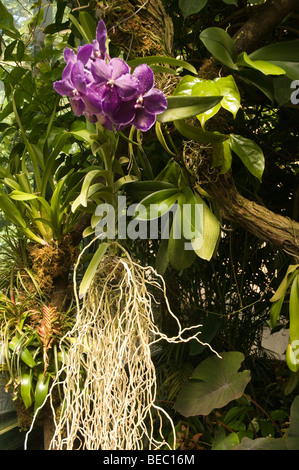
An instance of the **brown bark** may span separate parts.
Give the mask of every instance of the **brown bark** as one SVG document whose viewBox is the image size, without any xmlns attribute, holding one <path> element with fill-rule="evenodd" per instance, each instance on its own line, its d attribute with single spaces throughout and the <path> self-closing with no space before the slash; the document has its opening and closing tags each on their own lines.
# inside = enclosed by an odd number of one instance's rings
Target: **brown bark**
<svg viewBox="0 0 299 470">
<path fill-rule="evenodd" d="M 237 190 L 233 182 L 229 177 L 224 175 L 219 178 L 215 183 L 209 185 L 207 189 L 211 195 L 220 203 L 222 214 L 225 219 L 235 222 L 260 239 L 267 241 L 285 250 L 289 253 L 295 256 L 299 256 L 299 223 L 289 218 L 275 213 L 263 206 L 242 196 Z"/>
<path fill-rule="evenodd" d="M 265 4 L 255 7 L 249 7 L 252 12 L 248 21 L 244 23 L 234 36 L 233 38 L 236 44 L 238 52 L 246 51 L 248 53 L 252 52 L 263 45 L 265 40 L 268 36 L 283 19 L 298 6 L 298 0 L 268 0 Z"/>
</svg>

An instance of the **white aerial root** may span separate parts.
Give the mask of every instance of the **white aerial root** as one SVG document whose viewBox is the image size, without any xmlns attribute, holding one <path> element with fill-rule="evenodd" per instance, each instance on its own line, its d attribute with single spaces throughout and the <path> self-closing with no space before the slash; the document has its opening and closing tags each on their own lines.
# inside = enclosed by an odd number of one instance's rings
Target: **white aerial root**
<svg viewBox="0 0 299 470">
<path fill-rule="evenodd" d="M 108 255 L 104 258 L 88 292 L 78 306 L 76 322 L 73 328 L 64 338 L 63 342 L 71 342 L 66 359 L 51 389 L 59 384 L 63 389 L 64 400 L 59 415 L 54 412 L 55 430 L 50 449 L 121 450 L 160 449 L 168 445 L 163 435 L 163 418 L 169 420 L 174 438 L 173 448 L 175 448 L 175 437 L 174 426 L 170 417 L 163 409 L 156 405 L 156 378 L 155 369 L 151 356 L 151 346 L 162 339 L 172 342 L 188 341 L 194 339 L 200 342 L 196 334 L 186 339 L 182 336 L 186 329 L 182 329 L 178 319 L 171 311 L 167 300 L 164 280 L 150 267 L 143 267 L 132 260 L 124 248 L 121 256 Z M 177 322 L 178 328 L 177 336 L 169 338 L 158 330 L 153 317 L 153 304 L 155 300 L 151 291 L 158 288 L 164 298 L 170 314 Z M 192 327 L 197 329 L 200 325 Z"/>
</svg>

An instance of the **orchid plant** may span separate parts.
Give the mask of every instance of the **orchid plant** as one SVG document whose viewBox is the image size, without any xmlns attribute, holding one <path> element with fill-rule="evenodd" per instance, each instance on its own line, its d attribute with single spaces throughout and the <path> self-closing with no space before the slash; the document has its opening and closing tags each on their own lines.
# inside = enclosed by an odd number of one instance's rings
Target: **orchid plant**
<svg viewBox="0 0 299 470">
<path fill-rule="evenodd" d="M 96 32 L 96 38 L 92 44 L 88 44 L 78 47 L 77 56 L 71 48 L 65 48 L 64 55 L 66 66 L 62 75 L 62 80 L 54 82 L 53 87 L 61 96 L 68 96 L 75 115 L 80 116 L 84 114 L 87 120 L 93 123 L 99 122 L 107 129 L 112 131 L 115 125 L 117 131 L 132 125 L 143 132 L 149 130 L 155 123 L 157 114 L 161 114 L 167 107 L 167 100 L 163 92 L 154 86 L 154 74 L 151 68 L 145 64 L 138 65 L 131 75 L 129 65 L 120 58 L 110 58 L 107 52 L 107 32 L 104 22 L 100 19 Z"/>
</svg>

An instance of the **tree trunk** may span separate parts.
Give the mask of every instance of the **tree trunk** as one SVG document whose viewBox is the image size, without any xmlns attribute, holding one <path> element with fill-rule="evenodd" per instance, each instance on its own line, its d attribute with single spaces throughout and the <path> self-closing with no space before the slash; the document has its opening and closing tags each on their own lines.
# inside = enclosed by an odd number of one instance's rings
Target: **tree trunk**
<svg viewBox="0 0 299 470">
<path fill-rule="evenodd" d="M 263 206 L 242 196 L 237 190 L 232 180 L 227 176 L 224 175 L 219 177 L 217 181 L 206 188 L 210 195 L 216 199 L 220 205 L 223 217 L 228 220 L 232 221 L 243 227 L 258 238 L 269 242 L 283 249 L 290 254 L 295 256 L 299 256 L 299 223 L 289 218 L 275 213 Z"/>
<path fill-rule="evenodd" d="M 267 37 L 284 18 L 298 6 L 298 0 L 268 0 L 265 4 L 254 7 L 249 7 L 249 9 L 252 13 L 248 21 L 244 23 L 234 36 L 233 38 L 236 44 L 238 52 L 247 51 L 245 52 L 250 53 L 262 46 Z"/>
</svg>

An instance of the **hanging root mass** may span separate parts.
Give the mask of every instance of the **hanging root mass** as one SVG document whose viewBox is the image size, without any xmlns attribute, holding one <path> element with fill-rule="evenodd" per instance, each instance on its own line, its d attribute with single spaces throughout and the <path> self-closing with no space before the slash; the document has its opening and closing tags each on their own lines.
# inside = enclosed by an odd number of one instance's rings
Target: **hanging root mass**
<svg viewBox="0 0 299 470">
<path fill-rule="evenodd" d="M 73 329 L 65 336 L 64 341 L 70 343 L 66 360 L 52 388 L 59 384 L 63 389 L 64 400 L 59 415 L 55 416 L 55 431 L 51 445 L 52 449 L 121 450 L 159 449 L 168 445 L 163 435 L 163 422 L 169 421 L 175 437 L 173 424 L 168 414 L 156 404 L 156 376 L 151 354 L 152 346 L 163 339 L 169 342 L 179 342 L 197 338 L 197 334 L 188 338 L 182 338 L 187 329 L 182 330 L 178 320 L 171 311 L 168 304 L 163 279 L 150 267 L 143 267 L 133 261 L 125 250 L 123 256 L 108 256 L 104 258 L 88 292 L 78 306 L 77 319 Z M 161 294 L 171 314 L 178 323 L 178 335 L 170 339 L 159 331 L 154 320 L 153 308 L 156 303 L 153 293 L 156 289 Z"/>
</svg>

